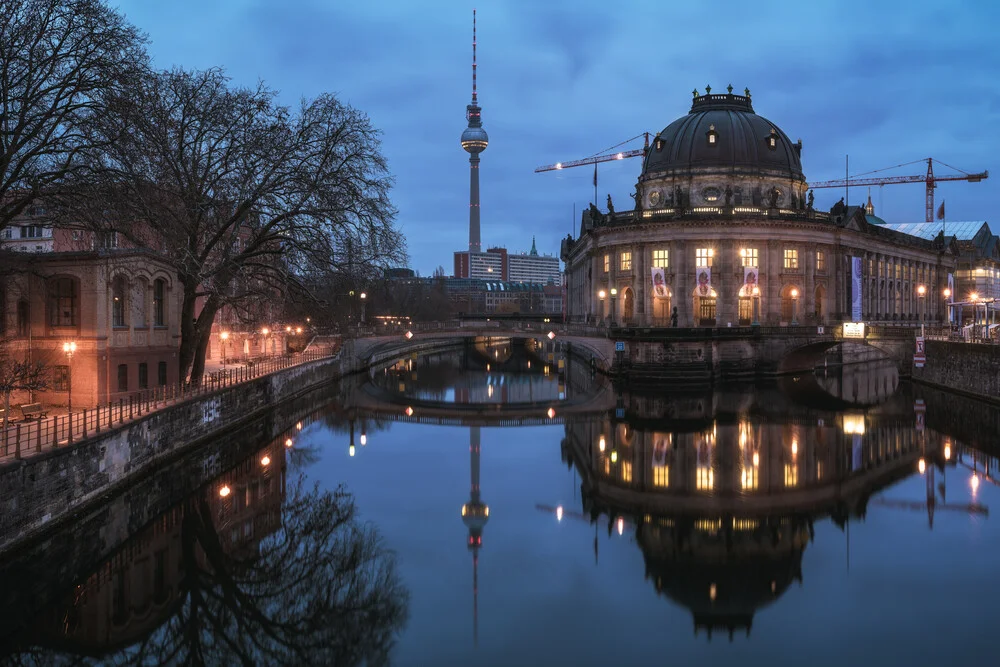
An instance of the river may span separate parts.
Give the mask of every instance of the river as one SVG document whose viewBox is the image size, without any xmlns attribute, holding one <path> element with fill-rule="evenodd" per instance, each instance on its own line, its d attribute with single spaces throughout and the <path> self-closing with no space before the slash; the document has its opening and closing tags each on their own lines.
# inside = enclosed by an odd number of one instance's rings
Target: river
<svg viewBox="0 0 1000 667">
<path fill-rule="evenodd" d="M 366 377 L 351 378 L 316 398 L 316 408 L 271 442 L 219 442 L 233 457 L 223 473 L 199 479 L 204 466 L 182 461 L 0 561 L 0 664 L 272 664 L 521 665 L 698 664 L 713 665 L 986 664 L 995 651 L 989 629 L 1000 611 L 995 561 L 1000 550 L 996 409 L 900 382 L 893 367 L 855 366 L 764 384 L 640 395 L 592 376 L 589 369 L 543 351 L 501 341 L 399 361 Z"/>
</svg>

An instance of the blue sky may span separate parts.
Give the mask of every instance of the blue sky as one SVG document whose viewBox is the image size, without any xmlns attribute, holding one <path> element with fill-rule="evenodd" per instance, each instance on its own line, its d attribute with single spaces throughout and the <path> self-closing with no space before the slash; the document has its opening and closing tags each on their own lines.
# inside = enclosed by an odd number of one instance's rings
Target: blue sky
<svg viewBox="0 0 1000 667">
<path fill-rule="evenodd" d="M 971 172 L 997 168 L 994 157 L 1000 153 L 1000 92 L 995 83 L 1000 57 L 993 32 L 1000 23 L 1000 3 L 973 1 L 818 0 L 811 2 L 534 0 L 419 2 L 408 0 L 211 0 L 120 0 L 116 3 L 151 39 L 150 51 L 157 67 L 224 67 L 237 84 L 252 84 L 262 78 L 289 103 L 329 91 L 365 112 L 384 133 L 384 150 L 396 180 L 393 197 L 414 268 L 427 275 L 439 264 L 451 272 L 452 252 L 468 245 L 468 156 L 458 145 L 471 95 L 471 12 L 478 8 L 479 93 L 490 144 L 481 163 L 482 243 L 526 251 L 535 234 L 540 252 L 557 254 L 559 240 L 579 225 L 574 219 L 593 197 L 591 168 L 534 174 L 535 166 L 589 156 L 644 131 L 657 132 L 690 109 L 691 89 L 751 88 L 756 112 L 775 122 L 794 140 L 803 139 L 803 166 L 808 180 L 842 178 L 848 153 L 852 175 L 930 157 Z M 990 220 L 1000 194 L 1000 172 L 981 184 L 942 183 L 936 192 L 950 220 Z M 924 220 L 922 184 L 873 188 L 876 213 L 893 223 Z M 600 206 L 609 192 L 620 209 L 629 208 L 640 159 L 608 164 L 600 173 Z M 831 207 L 843 191 L 817 190 L 816 206 Z M 916 163 L 885 175 L 921 174 L 926 167 Z"/>
</svg>

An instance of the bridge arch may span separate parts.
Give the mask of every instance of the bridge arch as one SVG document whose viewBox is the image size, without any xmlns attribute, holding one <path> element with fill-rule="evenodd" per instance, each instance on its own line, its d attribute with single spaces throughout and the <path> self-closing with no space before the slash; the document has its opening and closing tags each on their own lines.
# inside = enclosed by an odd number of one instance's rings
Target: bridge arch
<svg viewBox="0 0 1000 667">
<path fill-rule="evenodd" d="M 899 351 L 894 348 L 889 350 L 880 345 L 874 345 L 863 341 L 826 340 L 813 342 L 792 349 L 783 356 L 777 367 L 777 374 L 783 375 L 813 371 L 824 359 L 827 352 L 840 346 L 840 363 L 845 365 L 889 360 L 895 363 L 901 371 L 906 362 L 893 353 Z"/>
</svg>

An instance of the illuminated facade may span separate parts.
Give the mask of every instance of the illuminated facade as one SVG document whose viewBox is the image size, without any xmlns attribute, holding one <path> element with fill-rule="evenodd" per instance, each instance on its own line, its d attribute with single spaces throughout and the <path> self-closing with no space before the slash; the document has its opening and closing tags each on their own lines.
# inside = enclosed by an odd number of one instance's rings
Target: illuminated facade
<svg viewBox="0 0 1000 667">
<path fill-rule="evenodd" d="M 738 95 L 696 93 L 689 114 L 668 125 L 649 146 L 636 187 L 634 210 L 603 214 L 593 207 L 584 213 L 578 238 L 564 238 L 561 253 L 566 266 L 567 312 L 571 321 L 609 321 L 639 325 L 667 325 L 675 307 L 678 326 L 822 324 L 854 320 L 911 326 L 918 324 L 923 305 L 929 322 L 943 322 L 946 310 L 943 292 L 955 267 L 956 249 L 942 239 L 928 240 L 869 222 L 864 207 L 838 204 L 828 213 L 814 210 L 800 160 L 802 141 L 793 143 L 779 127 L 754 112 L 749 93 Z M 926 304 L 918 302 L 917 285 L 926 285 Z"/>
</svg>

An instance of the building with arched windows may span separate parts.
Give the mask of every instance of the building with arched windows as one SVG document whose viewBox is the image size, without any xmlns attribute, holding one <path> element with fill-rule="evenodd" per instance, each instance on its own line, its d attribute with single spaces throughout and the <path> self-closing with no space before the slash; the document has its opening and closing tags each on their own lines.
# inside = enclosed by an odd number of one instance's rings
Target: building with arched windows
<svg viewBox="0 0 1000 667">
<path fill-rule="evenodd" d="M 711 326 L 823 324 L 847 321 L 917 326 L 923 316 L 928 323 L 946 320 L 946 293 L 959 251 L 950 237 L 925 238 L 897 231 L 875 221 L 864 206 L 848 206 L 841 201 L 828 212 L 815 211 L 801 163 L 802 141 L 793 142 L 778 126 L 754 112 L 749 89 L 743 95 L 733 94 L 731 86 L 726 94 L 695 93 L 690 113 L 668 124 L 649 145 L 636 186 L 634 210 L 603 213 L 593 205 L 583 214 L 579 236 L 563 240 L 561 254 L 566 265 L 567 315 L 571 321 L 607 322 L 643 326 L 668 326 L 676 308 L 677 326 Z"/>
</svg>

